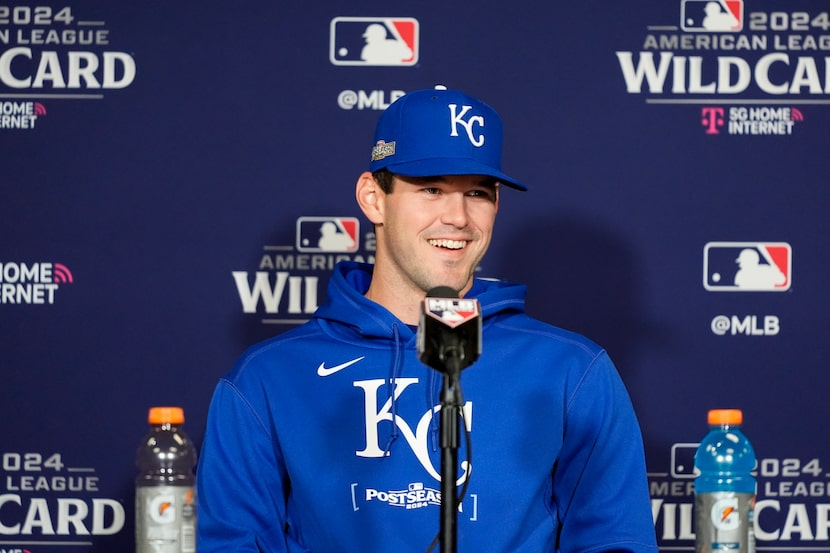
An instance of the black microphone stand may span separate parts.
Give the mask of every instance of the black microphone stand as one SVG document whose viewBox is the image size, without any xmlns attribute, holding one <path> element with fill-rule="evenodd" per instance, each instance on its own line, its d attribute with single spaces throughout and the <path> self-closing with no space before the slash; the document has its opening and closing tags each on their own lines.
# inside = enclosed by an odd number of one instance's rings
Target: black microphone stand
<svg viewBox="0 0 830 553">
<path fill-rule="evenodd" d="M 440 553 L 457 553 L 457 525 L 460 499 L 457 491 L 458 455 L 462 430 L 458 421 L 463 421 L 463 398 L 460 385 L 460 371 L 474 362 L 481 353 L 481 315 L 477 300 L 460 300 L 456 290 L 445 286 L 439 286 L 429 291 L 425 300 L 418 336 L 418 356 L 423 363 L 443 373 L 440 415 L 441 477 L 440 527 L 438 535 L 427 550 L 431 552 L 436 541 L 440 542 Z M 467 455 L 470 456 L 470 437 L 465 428 Z M 462 496 L 466 491 L 468 482 L 466 480 L 461 491 Z M 467 466 L 468 478 L 471 467 Z"/>
<path fill-rule="evenodd" d="M 442 388 L 440 420 L 441 472 L 441 512 L 439 536 L 441 553 L 457 553 L 457 534 L 458 500 L 456 487 L 458 454 L 460 439 L 461 401 L 460 381 L 461 363 L 464 356 L 463 348 L 457 345 L 446 348 L 439 356 L 445 364 Z"/>
</svg>

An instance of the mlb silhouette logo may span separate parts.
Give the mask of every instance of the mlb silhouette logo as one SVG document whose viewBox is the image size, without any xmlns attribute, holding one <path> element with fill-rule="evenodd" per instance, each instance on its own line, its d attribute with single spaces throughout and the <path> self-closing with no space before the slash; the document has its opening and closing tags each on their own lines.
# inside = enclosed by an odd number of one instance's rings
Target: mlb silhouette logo
<svg viewBox="0 0 830 553">
<path fill-rule="evenodd" d="M 319 252 L 332 253 L 353 252 L 357 251 L 359 244 L 359 219 L 352 217 L 301 217 L 297 220 L 296 249 L 301 252 Z"/>
<path fill-rule="evenodd" d="M 710 242 L 704 246 L 704 288 L 710 291 L 742 291 L 781 292 L 790 289 L 792 277 L 792 251 L 789 243 L 726 242 Z"/>
<path fill-rule="evenodd" d="M 694 459 L 699 443 L 678 443 L 672 445 L 671 452 L 671 476 L 674 478 L 693 478 L 696 476 L 694 466 Z"/>
<path fill-rule="evenodd" d="M 375 18 L 362 17 L 336 17 L 330 23 L 330 62 L 335 65 L 383 66 L 412 66 L 418 62 L 419 52 L 419 23 L 417 19 L 401 17 Z"/>
<path fill-rule="evenodd" d="M 744 9 L 743 0 L 682 0 L 681 9 L 681 27 L 684 31 L 695 32 L 738 32 L 743 29 L 744 19 Z"/>
</svg>

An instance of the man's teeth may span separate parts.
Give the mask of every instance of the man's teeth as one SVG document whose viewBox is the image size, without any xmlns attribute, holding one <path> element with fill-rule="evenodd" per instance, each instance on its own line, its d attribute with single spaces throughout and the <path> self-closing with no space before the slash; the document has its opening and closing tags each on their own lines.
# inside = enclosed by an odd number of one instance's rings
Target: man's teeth
<svg viewBox="0 0 830 553">
<path fill-rule="evenodd" d="M 456 240 L 429 240 L 430 244 L 437 247 L 441 247 L 451 249 L 462 249 L 466 245 L 466 241 Z"/>
</svg>

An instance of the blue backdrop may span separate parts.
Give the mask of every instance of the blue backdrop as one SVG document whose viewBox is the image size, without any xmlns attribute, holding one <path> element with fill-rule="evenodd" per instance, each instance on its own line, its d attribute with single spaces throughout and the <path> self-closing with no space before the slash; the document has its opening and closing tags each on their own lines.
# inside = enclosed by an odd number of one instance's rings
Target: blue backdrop
<svg viewBox="0 0 830 553">
<path fill-rule="evenodd" d="M 211 389 L 247 345 L 300 324 L 323 299 L 330 266 L 339 259 L 373 259 L 373 231 L 354 203 L 354 182 L 367 166 L 378 112 L 404 92 L 440 83 L 474 94 L 496 107 L 505 121 L 505 169 L 530 186 L 529 193 L 504 192 L 494 242 L 479 274 L 527 282 L 531 314 L 589 336 L 609 349 L 629 389 L 644 431 L 657 536 L 664 551 L 693 549 L 691 462 L 711 407 L 740 407 L 759 458 L 756 527 L 759 551 L 830 551 L 830 442 L 826 428 L 828 293 L 828 136 L 830 117 L 830 3 L 804 0 L 693 0 L 565 3 L 499 2 L 281 2 L 126 2 L 0 2 L 0 463 L 0 552 L 130 552 L 133 547 L 133 461 L 150 406 L 172 404 L 185 408 L 185 428 L 200 446 Z M 354 247 L 323 249 L 312 240 L 328 221 L 356 239 Z M 363 53 L 369 26 L 384 40 Z M 756 277 L 735 279 L 740 267 Z M 711 3 L 718 17 L 705 17 Z"/>
</svg>

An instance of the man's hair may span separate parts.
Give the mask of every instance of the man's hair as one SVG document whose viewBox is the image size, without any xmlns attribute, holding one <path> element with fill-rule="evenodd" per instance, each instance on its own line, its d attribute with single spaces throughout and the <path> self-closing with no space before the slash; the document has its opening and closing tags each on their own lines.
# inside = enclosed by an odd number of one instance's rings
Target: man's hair
<svg viewBox="0 0 830 553">
<path fill-rule="evenodd" d="M 386 168 L 382 168 L 372 173 L 373 177 L 383 191 L 384 193 L 388 194 L 392 192 L 394 174 Z"/>
<path fill-rule="evenodd" d="M 372 172 L 373 177 L 384 193 L 389 194 L 392 192 L 395 174 L 385 168 Z M 493 177 L 492 179 L 488 179 L 488 182 L 492 181 L 493 185 L 499 181 Z"/>
</svg>

